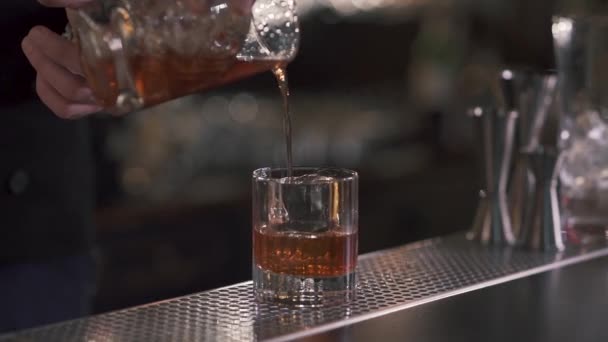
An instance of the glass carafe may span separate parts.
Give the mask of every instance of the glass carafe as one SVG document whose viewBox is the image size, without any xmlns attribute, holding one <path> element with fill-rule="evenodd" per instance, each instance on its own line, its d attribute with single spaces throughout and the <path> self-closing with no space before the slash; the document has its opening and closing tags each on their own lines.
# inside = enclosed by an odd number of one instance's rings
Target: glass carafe
<svg viewBox="0 0 608 342">
<path fill-rule="evenodd" d="M 576 15 L 578 16 L 554 16 L 552 29 L 557 60 L 560 89 L 560 108 L 561 112 L 559 142 L 562 158 L 560 173 L 561 198 L 564 232 L 568 242 L 578 244 L 607 241 L 608 233 L 608 64 L 608 17 L 604 16 Z"/>
<path fill-rule="evenodd" d="M 299 41 L 298 19 L 294 0 L 98 0 L 78 10 L 68 10 L 68 17 L 81 52 L 81 62 L 85 76 L 98 102 L 110 112 L 118 114 L 130 112 L 220 85 L 250 74 L 290 62 L 297 53 Z"/>
</svg>

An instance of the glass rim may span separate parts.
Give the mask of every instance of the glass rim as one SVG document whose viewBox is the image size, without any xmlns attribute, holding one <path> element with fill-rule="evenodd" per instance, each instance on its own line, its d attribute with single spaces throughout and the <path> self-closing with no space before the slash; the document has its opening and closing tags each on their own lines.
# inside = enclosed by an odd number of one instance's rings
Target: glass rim
<svg viewBox="0 0 608 342">
<path fill-rule="evenodd" d="M 552 15 L 552 19 L 553 25 L 563 20 L 568 20 L 574 23 L 593 23 L 605 25 L 608 24 L 608 19 L 606 16 L 598 14 L 580 13 L 557 13 Z"/>
<path fill-rule="evenodd" d="M 336 167 L 303 167 L 293 167 L 292 169 L 296 175 L 296 177 L 302 176 L 313 173 L 320 173 L 330 171 L 334 171 L 338 173 L 336 175 L 332 174 L 331 177 L 338 181 L 353 181 L 358 179 L 358 172 L 349 169 Z M 252 175 L 254 181 L 279 181 L 287 176 L 287 167 L 262 167 L 253 171 Z M 299 175 L 297 175 L 298 173 L 303 173 Z"/>
</svg>

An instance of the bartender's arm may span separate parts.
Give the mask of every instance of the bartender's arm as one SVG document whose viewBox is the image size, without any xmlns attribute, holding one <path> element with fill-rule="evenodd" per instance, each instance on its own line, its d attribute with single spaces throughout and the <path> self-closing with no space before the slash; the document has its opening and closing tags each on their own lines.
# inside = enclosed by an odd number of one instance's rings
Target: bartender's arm
<svg viewBox="0 0 608 342">
<path fill-rule="evenodd" d="M 58 116 L 64 118 L 77 118 L 102 110 L 96 103 L 91 90 L 87 85 L 80 66 L 80 58 L 78 50 L 75 44 L 62 37 L 43 26 L 35 26 L 22 41 L 22 47 L 25 54 L 37 73 L 36 82 L 36 91 L 42 102 L 46 105 Z M 44 5 L 51 7 L 64 7 L 75 8 L 91 0 L 38 0 Z"/>
</svg>

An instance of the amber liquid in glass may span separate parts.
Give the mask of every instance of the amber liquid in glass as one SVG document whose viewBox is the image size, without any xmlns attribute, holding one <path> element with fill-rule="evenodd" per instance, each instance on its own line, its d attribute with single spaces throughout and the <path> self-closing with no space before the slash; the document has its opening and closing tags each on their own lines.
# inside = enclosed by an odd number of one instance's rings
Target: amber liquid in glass
<svg viewBox="0 0 608 342">
<path fill-rule="evenodd" d="M 254 259 L 258 267 L 266 271 L 303 277 L 318 278 L 342 276 L 354 272 L 357 261 L 357 233 L 348 233 L 332 230 L 318 234 L 276 231 L 271 229 L 256 227 L 253 232 L 253 241 Z"/>
</svg>

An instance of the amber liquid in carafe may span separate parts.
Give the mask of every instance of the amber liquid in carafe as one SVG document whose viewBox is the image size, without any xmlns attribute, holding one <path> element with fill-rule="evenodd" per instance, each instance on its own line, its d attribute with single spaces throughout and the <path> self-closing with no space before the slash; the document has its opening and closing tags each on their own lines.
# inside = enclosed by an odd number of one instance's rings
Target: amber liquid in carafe
<svg viewBox="0 0 608 342">
<path fill-rule="evenodd" d="M 143 55 L 137 55 L 129 58 L 129 66 L 132 72 L 133 82 L 146 107 L 215 87 L 259 72 L 271 69 L 278 62 L 268 61 L 241 62 L 233 58 L 219 59 L 206 58 L 199 56 L 181 56 L 173 52 L 169 51 L 161 56 Z M 114 107 L 120 91 L 115 68 L 114 60 L 110 58 L 97 59 L 94 65 L 83 64 L 84 73 L 100 104 L 108 109 Z"/>
</svg>

